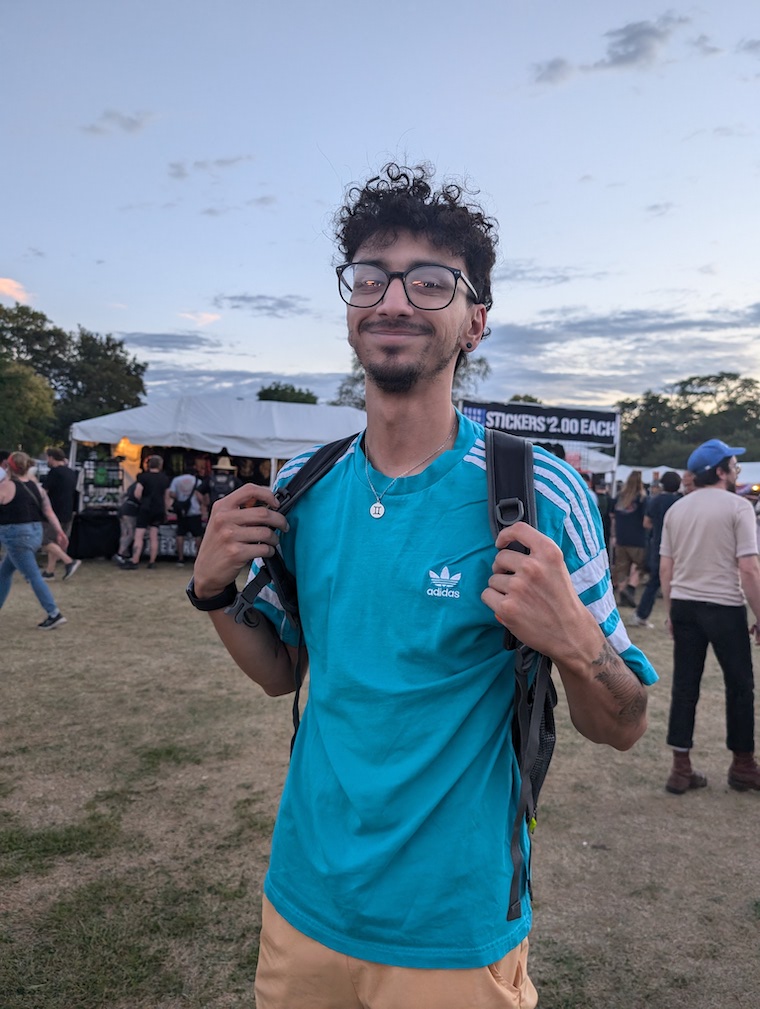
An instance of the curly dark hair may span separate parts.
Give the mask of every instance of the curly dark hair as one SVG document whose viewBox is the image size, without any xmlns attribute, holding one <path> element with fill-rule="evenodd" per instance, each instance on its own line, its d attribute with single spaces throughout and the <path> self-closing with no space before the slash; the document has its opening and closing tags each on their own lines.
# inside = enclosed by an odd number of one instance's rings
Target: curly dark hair
<svg viewBox="0 0 760 1009">
<path fill-rule="evenodd" d="M 466 264 L 468 278 L 478 292 L 480 301 L 489 310 L 492 304 L 491 274 L 496 258 L 495 252 L 498 241 L 496 220 L 486 216 L 481 207 L 466 200 L 467 195 L 476 195 L 455 183 L 445 183 L 438 189 L 433 189 L 434 168 L 429 163 L 407 168 L 392 162 L 382 168 L 380 174 L 370 179 L 362 186 L 355 185 L 348 189 L 346 202 L 335 215 L 335 232 L 337 243 L 347 262 L 351 262 L 360 246 L 373 236 L 386 236 L 390 244 L 400 230 L 423 236 L 432 243 L 461 258 Z"/>
</svg>

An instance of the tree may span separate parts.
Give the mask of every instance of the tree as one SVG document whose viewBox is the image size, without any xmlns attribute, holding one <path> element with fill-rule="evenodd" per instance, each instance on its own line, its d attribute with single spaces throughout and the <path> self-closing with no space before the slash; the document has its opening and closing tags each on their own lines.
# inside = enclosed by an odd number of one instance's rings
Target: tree
<svg viewBox="0 0 760 1009">
<path fill-rule="evenodd" d="M 53 416 L 45 412 L 46 436 L 41 441 L 67 442 L 71 424 L 76 421 L 141 405 L 141 398 L 145 393 L 143 378 L 148 366 L 127 353 L 123 342 L 109 335 L 103 336 L 79 326 L 77 333 L 67 333 L 52 323 L 44 314 L 17 303 L 12 309 L 0 307 L 0 358 L 28 368 L 50 388 L 55 396 Z M 24 440 L 39 440 L 35 424 L 30 417 Z"/>
<path fill-rule="evenodd" d="M 257 396 L 260 401 L 281 401 L 317 404 L 318 398 L 311 390 L 305 389 L 297 388 L 291 384 L 278 382 L 274 382 L 269 385 L 259 389 Z"/>
<path fill-rule="evenodd" d="M 522 402 L 536 404 L 541 405 L 543 401 L 529 394 L 519 394 L 511 396 L 510 402 Z"/>
<path fill-rule="evenodd" d="M 43 377 L 57 392 L 67 368 L 67 364 L 71 351 L 71 335 L 54 325 L 43 313 L 17 303 L 13 308 L 0 307 L 0 353 L 31 368 L 35 373 Z"/>
<path fill-rule="evenodd" d="M 71 337 L 71 347 L 65 373 L 61 378 L 52 431 L 54 437 L 61 441 L 68 441 L 70 425 L 76 421 L 140 406 L 145 392 L 143 377 L 148 365 L 140 362 L 128 353 L 123 342 L 110 335 L 102 336 L 80 326 L 76 335 Z"/>
<path fill-rule="evenodd" d="M 462 399 L 475 395 L 479 383 L 489 377 L 491 373 L 491 369 L 487 359 L 483 356 L 476 357 L 468 356 L 457 370 L 454 376 L 452 392 L 452 399 L 455 403 Z"/>
<path fill-rule="evenodd" d="M 664 393 L 646 392 L 640 397 L 620 401 L 622 438 L 621 461 L 627 464 L 655 465 L 667 461 L 670 465 L 685 466 L 690 452 L 700 443 L 711 438 L 720 438 L 731 444 L 747 447 L 749 458 L 760 457 L 760 382 L 732 372 L 721 372 L 714 374 L 690 376 L 668 386 Z"/>
<path fill-rule="evenodd" d="M 0 355 L 0 429 L 3 448 L 10 450 L 22 449 L 32 456 L 37 455 L 46 445 L 48 428 L 53 416 L 54 393 L 49 383 L 29 366 Z"/>
<path fill-rule="evenodd" d="M 352 354 L 352 371 L 343 378 L 339 386 L 336 398 L 330 401 L 330 405 L 349 406 L 362 410 L 366 410 L 365 393 L 365 372 L 356 355 Z"/>
</svg>

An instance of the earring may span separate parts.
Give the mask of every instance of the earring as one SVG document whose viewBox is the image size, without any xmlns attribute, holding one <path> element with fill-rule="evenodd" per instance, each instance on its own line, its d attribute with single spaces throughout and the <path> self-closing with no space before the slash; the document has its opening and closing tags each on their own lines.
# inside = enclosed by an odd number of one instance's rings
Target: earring
<svg viewBox="0 0 760 1009">
<path fill-rule="evenodd" d="M 472 349 L 472 345 L 473 346 L 471 342 L 467 342 L 466 345 L 467 350 Z"/>
</svg>

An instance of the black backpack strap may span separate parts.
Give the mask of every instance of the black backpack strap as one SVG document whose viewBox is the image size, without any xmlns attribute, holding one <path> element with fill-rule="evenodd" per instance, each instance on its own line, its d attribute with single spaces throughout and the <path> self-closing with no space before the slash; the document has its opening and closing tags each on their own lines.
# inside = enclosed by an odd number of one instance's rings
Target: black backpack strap
<svg viewBox="0 0 760 1009">
<path fill-rule="evenodd" d="M 556 736 L 553 716 L 556 694 L 551 677 L 551 660 L 522 644 L 507 628 L 504 643 L 506 649 L 515 651 L 515 694 L 512 733 L 521 779 L 517 812 L 511 842 L 513 869 L 507 920 L 515 920 L 521 916 L 521 893 L 530 886 L 530 876 L 522 853 L 522 825 L 526 820 L 531 835 L 535 824 L 538 795 L 547 771 Z M 486 428 L 485 441 L 491 527 L 495 539 L 500 530 L 520 520 L 535 527 L 537 523 L 534 483 L 532 445 L 524 439 Z M 521 544 L 513 543 L 509 549 L 527 552 Z"/>
<path fill-rule="evenodd" d="M 292 626 L 300 632 L 295 581 L 287 570 L 280 554 L 276 552 L 272 557 L 262 560 L 259 572 L 238 594 L 235 602 L 225 611 L 234 616 L 236 622 L 252 625 L 257 619 L 252 611 L 255 600 L 263 589 L 271 583 Z M 277 491 L 276 495 L 280 503 L 279 512 L 285 516 L 304 493 L 328 472 L 348 448 L 358 435 L 354 434 L 321 447 L 306 461 L 285 487 Z"/>
<path fill-rule="evenodd" d="M 236 622 L 255 627 L 259 620 L 254 605 L 256 598 L 267 585 L 272 584 L 289 621 L 298 634 L 297 658 L 294 670 L 295 689 L 292 712 L 293 722 L 293 734 L 291 740 L 291 753 L 294 745 L 300 722 L 300 692 L 303 680 L 301 665 L 301 654 L 303 646 L 303 634 L 299 614 L 295 579 L 287 569 L 280 553 L 276 551 L 273 556 L 263 560 L 256 576 L 239 592 L 235 601 L 225 612 L 234 616 Z M 327 473 L 346 451 L 358 435 L 354 434 L 346 438 L 329 443 L 319 448 L 284 487 L 276 492 L 280 505 L 279 512 L 284 515 L 288 513 L 303 494 Z"/>
</svg>

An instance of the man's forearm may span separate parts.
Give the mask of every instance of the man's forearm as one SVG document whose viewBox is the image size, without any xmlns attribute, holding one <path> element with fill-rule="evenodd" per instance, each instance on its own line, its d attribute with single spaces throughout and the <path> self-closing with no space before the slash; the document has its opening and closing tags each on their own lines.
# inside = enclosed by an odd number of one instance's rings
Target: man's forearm
<svg viewBox="0 0 760 1009">
<path fill-rule="evenodd" d="M 645 687 L 610 644 L 594 623 L 595 634 L 583 635 L 586 639 L 573 656 L 557 660 L 556 664 L 563 682 L 573 723 L 579 732 L 594 742 L 605 743 L 621 750 L 629 749 L 640 737 L 646 729 L 647 696 Z"/>
</svg>

